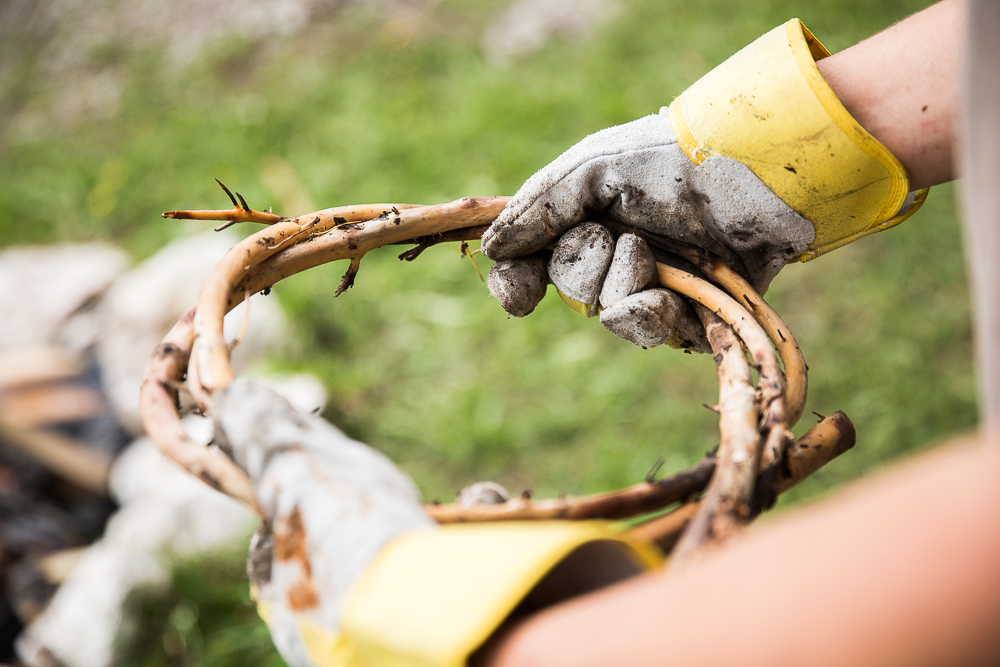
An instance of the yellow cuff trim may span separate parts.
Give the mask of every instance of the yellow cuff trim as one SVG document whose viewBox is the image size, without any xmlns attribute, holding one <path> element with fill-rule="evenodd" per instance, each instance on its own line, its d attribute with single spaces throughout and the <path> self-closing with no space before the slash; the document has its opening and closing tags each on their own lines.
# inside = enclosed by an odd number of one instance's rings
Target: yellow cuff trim
<svg viewBox="0 0 1000 667">
<path fill-rule="evenodd" d="M 789 44 L 802 75 L 826 111 L 848 139 L 884 168 L 890 175 L 890 189 L 881 208 L 877 213 L 869 228 L 873 230 L 884 222 L 890 220 L 903 205 L 909 192 L 907 175 L 901 163 L 851 116 L 819 71 L 815 62 L 831 54 L 797 18 L 784 24 Z"/>
<path fill-rule="evenodd" d="M 924 204 L 929 193 L 929 187 L 915 192 L 914 199 L 905 213 L 894 217 L 886 221 L 868 228 L 851 236 L 840 239 L 821 247 L 815 246 L 797 258 L 801 262 L 806 262 L 868 235 L 891 228 L 899 224 L 911 216 Z"/>
<path fill-rule="evenodd" d="M 363 665 L 386 667 L 462 667 L 472 652 L 481 645 L 546 574 L 578 548 L 596 542 L 605 544 L 633 564 L 634 572 L 657 567 L 661 558 L 652 546 L 627 539 L 606 522 L 549 522 L 506 522 L 490 524 L 460 524 L 407 533 L 386 546 L 356 584 L 345 603 L 341 629 Z"/>
<path fill-rule="evenodd" d="M 789 206 L 813 223 L 816 238 L 803 257 L 813 257 L 864 235 L 893 226 L 909 216 L 896 216 L 909 194 L 908 176 L 898 160 L 851 117 L 820 73 L 815 61 L 830 54 L 797 18 L 763 35 L 700 79 L 660 113 L 668 117 L 678 144 L 696 165 L 717 154 L 743 163 Z M 907 213 L 920 206 L 916 201 Z"/>
</svg>

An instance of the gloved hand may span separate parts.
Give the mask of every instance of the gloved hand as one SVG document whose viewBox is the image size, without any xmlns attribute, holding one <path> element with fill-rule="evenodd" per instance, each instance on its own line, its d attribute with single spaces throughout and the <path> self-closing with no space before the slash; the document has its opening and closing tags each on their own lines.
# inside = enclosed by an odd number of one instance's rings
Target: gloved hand
<svg viewBox="0 0 1000 667">
<path fill-rule="evenodd" d="M 573 308 L 590 316 L 600 312 L 602 324 L 630 341 L 647 346 L 654 340 L 682 346 L 694 316 L 689 311 L 658 296 L 659 318 L 650 316 L 646 256 L 641 239 L 624 235 L 617 240 L 593 226 L 577 226 L 585 220 L 611 220 L 716 253 L 762 293 L 784 264 L 797 257 L 804 261 L 867 234 L 898 224 L 921 205 L 927 191 L 911 192 L 903 165 L 849 116 L 819 72 L 814 60 L 830 54 L 796 19 L 759 38 L 697 82 L 660 113 L 590 135 L 526 181 L 482 239 L 483 253 L 498 262 L 491 271 L 490 290 L 513 316 L 527 315 L 544 295 L 546 273 Z M 604 289 L 610 279 L 626 288 Z M 533 254 L 552 246 L 552 255 Z"/>
<path fill-rule="evenodd" d="M 293 667 L 361 667 L 381 665 L 436 667 L 460 667 L 512 613 L 527 613 L 656 567 L 660 559 L 653 547 L 622 537 L 611 525 L 598 522 L 508 522 L 437 527 L 423 511 L 415 485 L 382 454 L 343 435 L 319 416 L 300 414 L 274 392 L 254 383 L 239 379 L 214 398 L 215 441 L 248 473 L 265 520 L 253 537 L 247 569 L 256 603 L 284 660 Z M 466 494 L 467 503 L 502 495 L 492 485 Z M 571 559 L 571 567 L 557 567 Z"/>
</svg>

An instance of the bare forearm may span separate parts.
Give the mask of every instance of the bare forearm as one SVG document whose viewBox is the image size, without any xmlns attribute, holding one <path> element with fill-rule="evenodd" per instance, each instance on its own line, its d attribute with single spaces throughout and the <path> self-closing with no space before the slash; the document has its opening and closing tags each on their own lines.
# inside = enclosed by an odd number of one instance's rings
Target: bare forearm
<svg viewBox="0 0 1000 667">
<path fill-rule="evenodd" d="M 819 69 L 841 101 L 858 122 L 892 152 L 902 163 L 910 176 L 912 189 L 919 189 L 954 179 L 953 155 L 956 148 L 960 93 L 962 48 L 964 43 L 966 6 L 964 0 L 944 0 L 868 39 L 818 62 Z"/>
<path fill-rule="evenodd" d="M 668 574 L 636 580 L 551 609 L 523 624 L 505 643 L 492 667 L 641 665 L 788 667 L 1000 665 L 1000 489 L 995 482 L 1000 471 L 994 453 L 968 445 L 933 454 L 821 504 L 789 515 L 679 575 Z"/>
</svg>

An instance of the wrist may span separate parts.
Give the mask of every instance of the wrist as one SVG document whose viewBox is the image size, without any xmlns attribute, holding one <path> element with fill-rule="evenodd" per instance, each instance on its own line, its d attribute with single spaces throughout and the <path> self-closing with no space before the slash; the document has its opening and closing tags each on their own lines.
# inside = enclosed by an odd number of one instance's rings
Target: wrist
<svg viewBox="0 0 1000 667">
<path fill-rule="evenodd" d="M 903 165 L 910 179 L 911 189 L 917 190 L 954 180 L 953 152 L 956 145 L 960 73 L 960 48 L 964 26 L 964 3 L 954 0 L 946 0 L 852 47 L 817 62 L 818 69 L 843 105 L 859 124 L 891 152 Z M 914 51 L 918 48 L 922 56 L 916 59 Z"/>
</svg>

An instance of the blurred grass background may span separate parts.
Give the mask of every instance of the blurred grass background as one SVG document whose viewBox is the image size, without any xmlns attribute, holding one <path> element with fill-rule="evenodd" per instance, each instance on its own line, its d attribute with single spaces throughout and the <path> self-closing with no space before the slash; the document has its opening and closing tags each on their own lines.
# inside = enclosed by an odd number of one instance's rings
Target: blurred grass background
<svg viewBox="0 0 1000 667">
<path fill-rule="evenodd" d="M 0 237 L 2 245 L 107 239 L 121 244 L 140 260 L 177 236 L 207 229 L 207 224 L 162 220 L 161 210 L 229 206 L 213 177 L 243 193 L 252 206 L 291 215 L 334 205 L 381 201 L 435 203 L 463 196 L 510 194 L 532 173 L 589 132 L 655 112 L 702 74 L 770 28 L 797 15 L 834 53 L 923 7 L 923 0 L 620 1 L 616 15 L 585 36 L 550 40 L 542 48 L 505 64 L 483 57 L 482 35 L 508 3 L 500 0 L 442 0 L 411 4 L 404 18 L 363 2 L 328 12 L 293 34 L 258 38 L 226 34 L 180 64 L 152 39 L 110 40 L 76 54 L 73 78 L 114 73 L 118 95 L 111 110 L 57 115 L 61 83 L 45 68 L 46 41 L 30 31 L 8 30 L 0 41 Z M 383 450 L 415 478 L 427 499 L 449 500 L 467 481 L 489 478 L 539 496 L 593 492 L 635 483 L 662 457 L 665 473 L 691 464 L 716 444 L 716 418 L 700 406 L 717 398 L 714 367 L 709 357 L 635 348 L 549 299 L 528 319 L 508 319 L 455 246 L 437 246 L 405 266 L 389 248 L 366 257 L 356 286 L 335 302 L 330 299 L 344 266 L 321 267 L 277 286 L 273 292 L 292 318 L 300 339 L 294 348 L 266 362 L 271 368 L 317 372 L 331 393 L 328 417 L 346 432 Z M 935 187 L 924 209 L 900 228 L 867 238 L 810 264 L 789 266 L 775 281 L 768 297 L 798 337 L 811 369 L 809 411 L 846 411 L 858 429 L 858 446 L 782 499 L 782 507 L 827 493 L 840 484 L 976 424 L 967 290 L 952 186 Z M 179 565 L 173 593 L 134 602 L 143 623 L 129 635 L 121 665 L 280 664 L 250 608 L 238 555 Z"/>
</svg>

